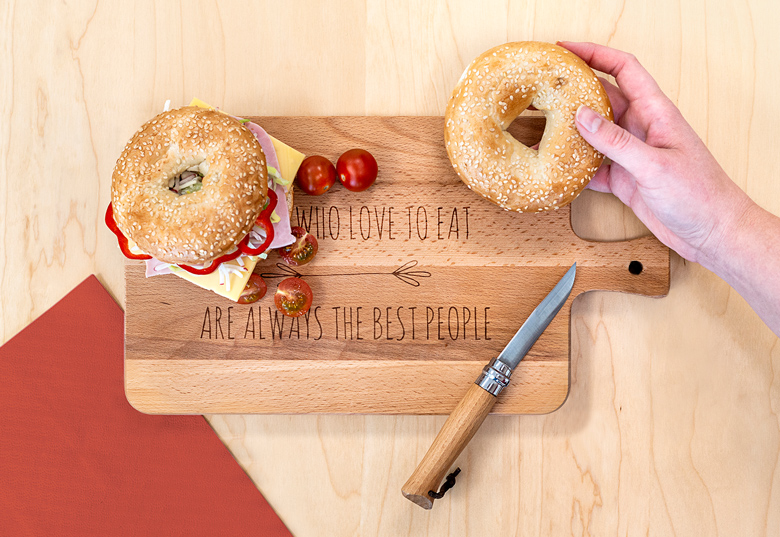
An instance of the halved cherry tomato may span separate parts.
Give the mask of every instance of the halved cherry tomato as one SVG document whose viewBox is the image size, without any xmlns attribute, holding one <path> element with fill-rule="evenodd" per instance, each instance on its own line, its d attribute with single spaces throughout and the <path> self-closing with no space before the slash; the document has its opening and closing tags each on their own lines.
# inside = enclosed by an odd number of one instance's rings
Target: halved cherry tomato
<svg viewBox="0 0 780 537">
<path fill-rule="evenodd" d="M 318 243 L 316 237 L 308 232 L 302 227 L 293 227 L 290 232 L 296 237 L 296 241 L 292 244 L 279 249 L 279 254 L 286 263 L 293 266 L 298 266 L 303 265 L 311 261 L 315 256 L 318 250 Z"/>
<path fill-rule="evenodd" d="M 296 176 L 297 184 L 302 191 L 310 195 L 320 195 L 328 191 L 335 184 L 336 176 L 336 170 L 332 163 L 324 157 L 320 156 L 311 156 L 304 159 L 299 168 Z"/>
<path fill-rule="evenodd" d="M 249 278 L 245 287 L 237 301 L 240 304 L 249 304 L 255 302 L 264 297 L 267 291 L 267 286 L 265 281 L 258 273 L 252 273 Z"/>
<path fill-rule="evenodd" d="M 339 178 L 344 187 L 353 192 L 359 192 L 365 190 L 371 186 L 377 178 L 378 170 L 377 162 L 369 152 L 362 149 L 352 149 L 342 154 L 337 161 L 336 170 Z"/>
<path fill-rule="evenodd" d="M 311 306 L 313 295 L 311 289 L 307 283 L 301 279 L 296 277 L 290 277 L 281 281 L 274 296 L 274 301 L 277 309 L 286 316 L 293 317 L 298 317 L 303 315 L 308 311 Z"/>
</svg>

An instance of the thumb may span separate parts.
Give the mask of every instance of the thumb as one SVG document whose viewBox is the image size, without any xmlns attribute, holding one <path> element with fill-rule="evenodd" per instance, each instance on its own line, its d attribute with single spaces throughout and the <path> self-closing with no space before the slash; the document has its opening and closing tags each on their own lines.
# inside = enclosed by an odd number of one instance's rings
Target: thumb
<svg viewBox="0 0 780 537">
<path fill-rule="evenodd" d="M 576 125 L 583 138 L 597 150 L 621 166 L 632 175 L 638 176 L 648 169 L 654 160 L 654 148 L 646 144 L 618 125 L 608 120 L 585 105 L 581 105 L 576 112 Z"/>
</svg>

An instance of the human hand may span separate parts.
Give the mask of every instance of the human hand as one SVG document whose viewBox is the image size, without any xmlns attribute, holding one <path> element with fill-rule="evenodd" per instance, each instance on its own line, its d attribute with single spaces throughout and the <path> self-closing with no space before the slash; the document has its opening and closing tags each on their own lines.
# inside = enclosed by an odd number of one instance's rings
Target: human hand
<svg viewBox="0 0 780 537">
<path fill-rule="evenodd" d="M 701 263 L 718 257 L 725 236 L 745 215 L 752 203 L 748 196 L 731 180 L 677 108 L 633 55 L 591 43 L 560 42 L 559 44 L 579 56 L 593 68 L 614 76 L 618 86 L 602 80 L 611 102 L 615 119 L 614 125 L 587 107 L 579 107 L 576 118 L 577 127 L 583 138 L 612 161 L 601 165 L 588 187 L 603 192 L 611 192 L 632 209 L 637 216 L 660 241 L 688 260 Z"/>
</svg>

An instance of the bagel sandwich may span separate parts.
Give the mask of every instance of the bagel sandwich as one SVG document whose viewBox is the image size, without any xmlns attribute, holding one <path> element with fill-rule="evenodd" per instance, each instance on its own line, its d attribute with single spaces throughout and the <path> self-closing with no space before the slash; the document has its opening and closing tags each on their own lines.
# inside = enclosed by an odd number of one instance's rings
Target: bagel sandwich
<svg viewBox="0 0 780 537">
<path fill-rule="evenodd" d="M 120 248 L 126 257 L 146 260 L 146 277 L 173 274 L 234 301 L 238 300 L 258 261 L 265 258 L 270 250 L 294 243 L 290 221 L 293 199 L 293 182 L 304 155 L 266 133 L 259 125 L 227 114 L 195 98 L 188 107 L 165 111 L 143 125 L 124 148 L 112 175 L 111 202 L 106 213 L 106 224 L 116 234 Z"/>
</svg>

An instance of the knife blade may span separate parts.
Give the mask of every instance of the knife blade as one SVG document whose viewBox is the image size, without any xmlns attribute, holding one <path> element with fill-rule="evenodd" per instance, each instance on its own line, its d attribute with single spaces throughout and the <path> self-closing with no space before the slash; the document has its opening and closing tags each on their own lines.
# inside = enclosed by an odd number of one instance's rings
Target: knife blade
<svg viewBox="0 0 780 537">
<path fill-rule="evenodd" d="M 474 435 L 495 403 L 498 395 L 509 384 L 512 372 L 538 339 L 566 302 L 572 290 L 576 275 L 575 262 L 561 279 L 529 316 L 503 350 L 484 367 L 480 375 L 450 415 L 429 449 L 409 479 L 402 488 L 403 496 L 425 509 L 432 509 L 434 499 L 441 498 L 443 491 L 454 485 L 454 476 L 450 476 L 440 494 L 436 490 L 444 475 Z"/>
<path fill-rule="evenodd" d="M 497 358 L 513 370 L 525 356 L 533 345 L 560 310 L 568 298 L 572 290 L 576 274 L 576 261 L 542 302 L 536 307 Z"/>
</svg>

